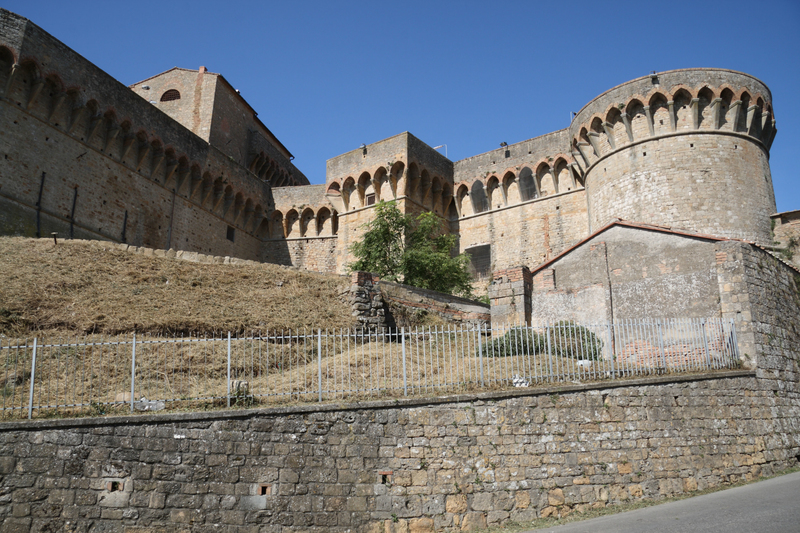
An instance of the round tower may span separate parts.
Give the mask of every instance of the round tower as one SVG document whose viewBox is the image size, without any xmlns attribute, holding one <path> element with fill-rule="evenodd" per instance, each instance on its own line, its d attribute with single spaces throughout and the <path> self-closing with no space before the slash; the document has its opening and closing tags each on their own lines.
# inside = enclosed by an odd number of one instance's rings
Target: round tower
<svg viewBox="0 0 800 533">
<path fill-rule="evenodd" d="M 769 149 L 776 132 L 770 91 L 760 80 L 743 73 L 720 69 L 683 69 L 652 74 L 620 85 L 591 100 L 576 116 L 570 126 L 573 154 L 584 170 L 591 232 L 618 218 L 632 221 L 684 229 L 717 236 L 748 239 L 761 244 L 771 244 L 770 216 L 776 209 L 769 164 Z"/>
</svg>

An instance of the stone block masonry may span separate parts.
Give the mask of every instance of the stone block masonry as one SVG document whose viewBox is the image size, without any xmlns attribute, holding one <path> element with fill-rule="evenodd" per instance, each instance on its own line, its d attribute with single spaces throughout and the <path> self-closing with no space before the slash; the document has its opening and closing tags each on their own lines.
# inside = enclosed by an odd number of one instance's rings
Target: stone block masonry
<svg viewBox="0 0 800 533">
<path fill-rule="evenodd" d="M 54 420 L 0 424 L 0 522 L 2 531 L 176 531 L 285 532 L 314 530 L 375 532 L 396 531 L 468 530 L 648 498 L 656 499 L 766 475 L 796 465 L 800 449 L 800 401 L 796 381 L 777 385 L 747 370 L 707 375 L 561 387 L 549 389 L 459 396 L 429 400 L 395 400 L 343 406 L 327 405 L 209 413 L 150 415 L 100 419 Z"/>
</svg>

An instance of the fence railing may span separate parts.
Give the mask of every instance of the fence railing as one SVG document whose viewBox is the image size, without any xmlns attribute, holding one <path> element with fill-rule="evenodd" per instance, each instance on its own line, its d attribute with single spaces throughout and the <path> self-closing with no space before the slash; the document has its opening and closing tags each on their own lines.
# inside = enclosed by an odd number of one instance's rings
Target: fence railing
<svg viewBox="0 0 800 533">
<path fill-rule="evenodd" d="M 611 324 L 580 324 L 564 322 L 512 327 L 432 327 L 371 332 L 342 330 L 332 331 L 275 332 L 207 338 L 167 338 L 142 335 L 110 339 L 98 337 L 44 342 L 38 338 L 22 343 L 0 344 L 0 371 L 3 417 L 104 414 L 110 412 L 159 409 L 172 406 L 204 408 L 214 405 L 222 406 L 431 395 L 453 392 L 532 386 L 559 382 L 604 380 L 669 373 L 681 373 L 736 367 L 740 364 L 733 321 L 718 319 L 676 319 L 672 320 L 626 320 Z"/>
</svg>

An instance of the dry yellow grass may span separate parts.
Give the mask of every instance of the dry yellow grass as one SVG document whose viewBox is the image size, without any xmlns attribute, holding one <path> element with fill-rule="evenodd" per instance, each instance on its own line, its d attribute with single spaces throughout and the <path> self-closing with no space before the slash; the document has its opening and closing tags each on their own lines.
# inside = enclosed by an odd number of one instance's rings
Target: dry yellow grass
<svg viewBox="0 0 800 533">
<path fill-rule="evenodd" d="M 8 337 L 19 337 L 33 333 L 112 334 L 138 332 L 169 334 L 188 333 L 198 335 L 229 331 L 291 329 L 307 327 L 340 328 L 354 325 L 347 293 L 350 280 L 341 276 L 311 273 L 270 264 L 246 265 L 199 264 L 170 258 L 151 257 L 120 250 L 109 244 L 81 241 L 61 241 L 56 246 L 51 239 L 33 239 L 14 237 L 0 237 L 0 333 Z"/>
</svg>

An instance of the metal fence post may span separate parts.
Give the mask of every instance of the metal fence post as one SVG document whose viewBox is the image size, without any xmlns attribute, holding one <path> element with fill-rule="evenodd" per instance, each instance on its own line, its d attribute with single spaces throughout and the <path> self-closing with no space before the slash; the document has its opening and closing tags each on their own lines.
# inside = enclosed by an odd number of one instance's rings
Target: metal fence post
<svg viewBox="0 0 800 533">
<path fill-rule="evenodd" d="M 607 322 L 607 337 L 608 343 L 609 353 L 611 364 L 611 378 L 613 379 L 615 376 L 615 358 L 613 341 L 612 336 L 612 330 L 613 324 Z"/>
<path fill-rule="evenodd" d="M 131 376 L 131 387 L 130 408 L 131 412 L 134 412 L 135 385 L 135 376 L 136 354 L 136 336 L 134 332 L 133 336 L 132 353 Z"/>
<path fill-rule="evenodd" d="M 483 325 L 478 325 L 478 347 L 480 375 L 481 385 L 483 387 L 485 387 L 484 372 L 483 358 L 482 341 L 482 331 Z"/>
<path fill-rule="evenodd" d="M 741 362 L 741 355 L 739 352 L 738 341 L 736 333 L 735 323 L 735 319 L 732 318 L 730 321 L 731 329 L 731 334 L 732 348 L 733 352 L 732 355 L 734 360 L 730 363 L 737 362 Z"/>
<path fill-rule="evenodd" d="M 666 373 L 667 368 L 666 364 L 664 346 L 661 321 L 660 318 L 657 322 L 657 328 L 658 336 L 662 365 Z"/>
<path fill-rule="evenodd" d="M 29 400 L 28 415 L 28 419 L 32 419 L 32 412 L 34 391 L 35 375 L 36 360 L 37 350 L 37 338 L 34 338 L 32 358 L 31 369 L 30 387 Z"/>
<path fill-rule="evenodd" d="M 711 362 L 709 349 L 707 335 L 705 326 L 706 322 L 705 319 L 700 319 L 700 327 L 702 331 L 702 337 L 703 339 L 705 356 L 707 368 L 710 369 L 711 367 Z"/>
<path fill-rule="evenodd" d="M 232 333 L 228 332 L 227 347 L 227 407 L 231 407 L 231 334 Z"/>
<path fill-rule="evenodd" d="M 407 379 L 406 362 L 406 350 L 405 341 L 404 326 L 401 329 L 401 338 L 402 356 L 403 376 L 404 392 L 404 396 L 408 395 Z"/>
<path fill-rule="evenodd" d="M 548 355 L 548 368 L 549 376 L 551 381 L 554 379 L 552 367 L 552 354 L 550 332 L 550 327 L 549 321 L 545 327 L 546 337 L 546 343 Z"/>
<path fill-rule="evenodd" d="M 321 360 L 322 344 L 322 336 L 321 329 L 318 329 L 318 371 L 319 393 L 319 402 L 322 402 L 323 395 L 322 390 L 322 364 Z"/>
</svg>

